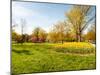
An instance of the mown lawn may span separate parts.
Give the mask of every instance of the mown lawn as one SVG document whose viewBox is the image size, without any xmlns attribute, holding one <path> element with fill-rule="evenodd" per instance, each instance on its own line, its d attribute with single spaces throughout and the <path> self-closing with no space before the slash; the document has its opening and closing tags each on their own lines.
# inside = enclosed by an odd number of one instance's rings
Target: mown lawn
<svg viewBox="0 0 100 75">
<path fill-rule="evenodd" d="M 87 49 L 87 47 L 77 49 L 76 47 L 75 50 L 71 50 L 75 48 L 68 49 L 70 48 L 67 47 L 66 49 L 65 45 L 63 48 L 63 46 L 61 47 L 62 44 L 57 44 L 56 42 L 56 44 L 42 43 L 24 43 L 23 45 L 19 44 L 12 44 L 12 74 L 16 75 L 17 74 L 30 73 L 45 72 L 58 71 L 62 71 L 79 70 L 86 70 L 95 69 L 96 67 L 95 49 L 96 48 L 91 49 L 93 48 Z M 59 47 L 58 45 L 59 45 L 61 46 Z M 68 46 L 67 44 L 66 46 Z M 78 49 L 78 53 L 77 51 Z"/>
</svg>

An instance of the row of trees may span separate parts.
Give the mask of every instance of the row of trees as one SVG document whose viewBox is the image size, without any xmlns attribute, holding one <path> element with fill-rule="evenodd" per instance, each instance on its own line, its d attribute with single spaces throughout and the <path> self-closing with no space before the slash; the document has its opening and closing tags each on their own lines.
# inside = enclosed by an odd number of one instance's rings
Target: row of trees
<svg viewBox="0 0 100 75">
<path fill-rule="evenodd" d="M 25 34 L 22 35 L 17 33 L 13 31 L 12 34 L 12 40 L 18 43 L 29 42 L 39 43 L 44 42 L 52 42 L 56 43 L 57 42 L 61 42 L 62 43 L 66 41 L 67 42 L 72 42 L 77 41 L 75 33 L 71 32 L 71 30 L 68 31 L 67 32 L 65 27 L 61 25 L 61 27 L 59 27 L 59 23 L 58 25 L 54 25 L 53 29 L 48 33 L 46 33 L 46 31 L 39 27 L 35 28 L 32 33 L 31 35 Z M 96 37 L 95 26 L 96 25 L 92 26 L 88 32 L 86 33 L 88 34 L 83 34 L 81 37 L 82 40 L 80 41 L 91 41 L 89 42 L 94 41 L 95 43 Z"/>
<path fill-rule="evenodd" d="M 90 10 L 92 10 L 92 7 L 90 6 L 82 6 L 74 5 L 72 9 L 70 11 L 65 13 L 66 19 L 66 20 L 59 22 L 53 25 L 53 26 L 49 33 L 48 33 L 44 30 L 42 28 L 38 27 L 34 29 L 31 35 L 25 34 L 23 34 L 23 30 L 25 23 L 25 22 L 23 19 L 21 26 L 22 34 L 20 34 L 20 35 L 13 31 L 12 34 L 12 40 L 14 40 L 18 42 L 30 42 L 28 41 L 33 42 L 61 42 L 63 43 L 65 41 L 75 41 L 79 42 L 87 40 L 91 40 L 95 41 L 95 37 L 96 39 L 95 34 L 96 34 L 95 29 L 95 25 L 91 25 L 90 29 L 89 28 L 87 34 L 83 34 L 84 30 L 90 25 L 88 24 L 91 24 L 91 22 L 95 24 L 95 14 L 90 15 L 92 14 L 90 13 L 94 13 Z"/>
</svg>

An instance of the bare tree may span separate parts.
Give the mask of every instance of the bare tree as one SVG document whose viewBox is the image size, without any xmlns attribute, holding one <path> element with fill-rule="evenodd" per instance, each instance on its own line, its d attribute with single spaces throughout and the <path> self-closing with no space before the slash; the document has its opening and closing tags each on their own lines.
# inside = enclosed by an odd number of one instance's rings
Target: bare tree
<svg viewBox="0 0 100 75">
<path fill-rule="evenodd" d="M 50 37 L 48 38 L 50 38 L 56 42 L 57 41 L 61 41 L 62 43 L 62 45 L 66 34 L 66 33 L 70 31 L 70 26 L 69 28 L 67 24 L 64 20 L 63 22 L 58 22 L 58 23 L 53 25 L 53 29 L 50 31 L 49 35 Z"/>
<path fill-rule="evenodd" d="M 92 6 L 86 6 L 88 5 L 83 6 L 79 5 L 74 5 L 72 9 L 68 12 L 65 14 L 67 18 L 67 19 L 72 25 L 76 35 L 77 41 L 80 42 L 82 40 L 81 37 L 83 31 L 88 27 L 89 23 L 92 23 L 90 22 L 95 21 L 95 11 L 93 14 L 93 10 L 94 11 Z"/>
<path fill-rule="evenodd" d="M 24 41 L 24 31 L 26 23 L 26 20 L 25 19 L 21 19 L 21 34 L 22 38 L 21 41 L 22 45 Z"/>
</svg>

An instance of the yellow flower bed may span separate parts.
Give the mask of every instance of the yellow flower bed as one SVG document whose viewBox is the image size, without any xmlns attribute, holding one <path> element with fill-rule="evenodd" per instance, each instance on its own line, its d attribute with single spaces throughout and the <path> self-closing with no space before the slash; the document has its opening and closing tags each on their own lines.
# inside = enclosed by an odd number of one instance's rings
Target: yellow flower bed
<svg viewBox="0 0 100 75">
<path fill-rule="evenodd" d="M 83 53 L 81 54 L 88 53 L 94 53 L 95 52 L 95 48 L 91 43 L 81 42 L 65 42 L 67 43 L 59 44 L 55 44 L 54 47 L 55 47 L 57 52 L 63 52 L 66 53 L 64 52 L 77 53 Z"/>
<path fill-rule="evenodd" d="M 56 47 L 60 48 L 58 47 L 63 48 L 68 48 L 66 47 L 70 48 L 68 47 L 81 48 L 93 48 L 93 45 L 91 43 L 79 42 L 67 42 L 69 43 L 57 44 L 54 46 Z"/>
</svg>

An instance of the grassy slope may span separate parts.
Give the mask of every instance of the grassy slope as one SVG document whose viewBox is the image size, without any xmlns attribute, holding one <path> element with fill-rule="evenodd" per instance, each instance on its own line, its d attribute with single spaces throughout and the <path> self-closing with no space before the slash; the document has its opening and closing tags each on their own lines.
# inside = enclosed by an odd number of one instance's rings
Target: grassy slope
<svg viewBox="0 0 100 75">
<path fill-rule="evenodd" d="M 13 45 L 12 48 L 12 73 L 16 74 L 25 73 L 30 73 L 41 72 L 56 71 L 61 71 L 76 70 L 92 69 L 95 69 L 96 65 L 95 67 L 96 63 L 95 65 L 95 54 L 89 55 L 85 55 L 87 56 L 83 55 L 83 56 L 75 54 L 71 55 L 73 54 L 62 53 L 60 52 L 56 52 L 52 46 L 48 44 L 26 44 L 22 45 L 18 44 L 20 45 L 16 44 L 18 45 Z"/>
</svg>

